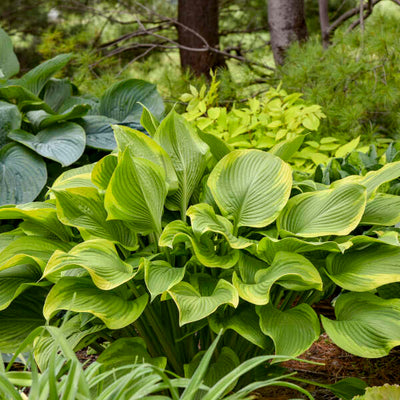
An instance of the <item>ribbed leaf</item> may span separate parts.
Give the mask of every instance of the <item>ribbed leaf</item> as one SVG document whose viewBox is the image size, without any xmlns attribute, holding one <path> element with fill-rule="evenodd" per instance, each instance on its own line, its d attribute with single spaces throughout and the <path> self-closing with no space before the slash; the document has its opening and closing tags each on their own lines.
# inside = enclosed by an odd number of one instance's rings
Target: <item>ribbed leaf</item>
<svg viewBox="0 0 400 400">
<path fill-rule="evenodd" d="M 180 326 L 188 323 L 197 321 L 206 317 L 211 314 L 220 306 L 224 304 L 229 304 L 236 308 L 238 304 L 239 298 L 236 289 L 228 282 L 220 278 L 211 294 L 202 296 L 199 291 L 195 289 L 192 285 L 186 282 L 180 282 L 168 291 L 178 307 L 179 313 L 179 322 Z"/>
<path fill-rule="evenodd" d="M 131 222 L 134 229 L 143 234 L 151 232 L 161 232 L 161 222 L 167 190 L 165 180 L 165 171 L 158 165 L 145 159 L 134 157 L 129 148 L 127 148 L 117 166 L 111 179 L 105 195 L 105 207 L 108 213 L 108 219 L 119 219 Z"/>
<path fill-rule="evenodd" d="M 43 277 L 56 283 L 67 269 L 82 268 L 89 273 L 94 283 L 99 289 L 106 290 L 111 290 L 121 285 L 131 279 L 136 273 L 131 265 L 121 260 L 113 244 L 106 240 L 102 239 L 95 239 L 86 241 L 77 245 L 67 253 L 60 251 L 55 252 L 48 262 L 44 271 Z"/>
<path fill-rule="evenodd" d="M 18 130 L 11 132 L 8 137 L 28 147 L 37 153 L 42 156 L 58 162 L 63 166 L 69 166 L 81 157 L 85 148 L 85 133 L 82 127 L 74 123 L 68 122 L 69 123 L 57 124 L 42 130 L 36 135 L 31 134 L 22 130 Z"/>
<path fill-rule="evenodd" d="M 364 214 L 359 224 L 374 225 L 393 226 L 400 222 L 400 196 L 383 193 L 379 193 L 372 199 L 367 202 Z"/>
<path fill-rule="evenodd" d="M 172 111 L 161 123 L 154 136 L 155 141 L 158 142 L 170 157 L 177 175 L 179 185 L 178 189 L 172 196 L 168 197 L 166 204 L 167 208 L 181 212 L 181 218 L 185 215 L 191 196 L 198 185 L 203 175 L 207 162 L 206 155 L 208 151 L 208 147 L 198 136 L 194 129 L 183 117 Z"/>
<path fill-rule="evenodd" d="M 299 135 L 291 139 L 287 139 L 275 145 L 270 151 L 270 153 L 275 155 L 279 157 L 284 161 L 289 161 L 292 156 L 297 152 L 303 143 L 305 135 Z"/>
<path fill-rule="evenodd" d="M 118 157 L 114 154 L 109 154 L 98 161 L 93 169 L 91 176 L 92 181 L 99 189 L 106 190 L 111 179 L 113 173 L 118 163 Z"/>
<path fill-rule="evenodd" d="M 346 235 L 356 228 L 364 212 L 366 201 L 366 191 L 363 186 L 355 184 L 346 184 L 333 189 L 323 190 L 315 192 L 302 193 L 290 199 L 285 208 L 279 217 L 277 223 L 279 230 L 285 231 L 296 236 L 307 237 L 314 237 L 332 235 Z"/>
<path fill-rule="evenodd" d="M 313 265 L 313 264 L 304 257 L 299 254 L 284 252 L 278 252 L 275 257 L 271 267 L 259 270 L 255 273 L 253 282 L 244 282 L 234 273 L 232 279 L 232 283 L 237 289 L 241 298 L 251 303 L 259 305 L 264 305 L 269 303 L 269 298 L 272 285 L 276 283 L 285 288 L 291 290 L 301 291 L 311 289 L 322 290 L 322 281 L 317 269 Z M 242 276 L 244 275 L 249 276 L 247 270 Z"/>
<path fill-rule="evenodd" d="M 400 385 L 390 385 L 386 383 L 382 386 L 378 386 L 370 387 L 366 388 L 365 395 L 359 395 L 352 400 L 396 400 L 400 398 Z"/>
<path fill-rule="evenodd" d="M 302 304 L 286 311 L 281 311 L 270 305 L 257 307 L 257 311 L 260 317 L 260 326 L 262 331 L 267 335 L 271 337 L 275 345 L 275 353 L 279 355 L 298 356 L 308 349 L 319 337 L 320 331 L 320 326 L 318 318 L 313 309 L 308 304 Z"/>
<path fill-rule="evenodd" d="M 338 285 L 345 289 L 357 292 L 369 291 L 383 285 L 400 281 L 400 247 L 396 246 L 383 245 L 376 245 L 361 249 L 357 251 L 349 251 L 343 254 L 332 254 L 327 258 L 326 267 L 327 275 Z"/>
<path fill-rule="evenodd" d="M 12 42 L 10 38 L 4 30 L 0 27 L 0 79 L 4 78 L 8 79 L 19 72 L 19 63 L 17 58 L 13 50 Z"/>
<path fill-rule="evenodd" d="M 347 351 L 360 357 L 373 358 L 383 357 L 388 354 L 393 347 L 400 345 L 400 299 L 394 299 L 386 300 L 369 293 L 347 293 L 340 296 L 335 304 L 335 312 L 337 320 L 333 321 L 321 315 L 322 324 L 330 338 L 340 347 Z"/>
<path fill-rule="evenodd" d="M 44 316 L 48 320 L 60 310 L 69 310 L 77 312 L 84 312 L 92 314 L 101 319 L 109 329 L 120 329 L 130 324 L 139 318 L 146 306 L 148 298 L 147 293 L 135 300 L 127 300 L 119 296 L 117 292 L 100 290 L 89 280 L 85 278 L 80 278 L 64 277 L 52 288 L 46 299 L 43 311 Z"/>
<path fill-rule="evenodd" d="M 107 239 L 115 243 L 118 243 L 129 249 L 134 250 L 138 247 L 137 237 L 135 233 L 122 221 L 115 220 L 107 221 L 107 213 L 104 207 L 104 199 L 99 193 L 97 189 L 87 187 L 85 188 L 75 188 L 60 190 L 52 190 L 56 198 L 57 210 L 57 215 L 60 221 L 64 224 L 78 228 L 87 236 Z"/>
<path fill-rule="evenodd" d="M 140 122 L 141 124 L 148 133 L 152 136 L 155 134 L 156 130 L 160 123 L 157 119 L 152 113 L 146 106 L 143 106 L 142 114 L 141 117 Z"/>
<path fill-rule="evenodd" d="M 118 123 L 117 120 L 100 115 L 90 115 L 82 118 L 80 124 L 84 129 L 86 133 L 86 140 L 87 146 L 99 149 L 112 151 L 117 147 L 116 143 L 113 130 L 111 126 Z"/>
<path fill-rule="evenodd" d="M 46 165 L 40 157 L 30 150 L 18 144 L 10 143 L 1 148 L 0 153 L 0 165 L 2 166 L 0 172 L 0 205 L 9 204 L 19 204 L 33 201 L 39 194 L 46 183 L 47 177 Z"/>
<path fill-rule="evenodd" d="M 259 150 L 236 150 L 225 156 L 215 167 L 211 173 L 208 182 L 211 192 L 223 215 L 233 220 L 236 227 L 244 226 L 263 227 L 273 222 L 277 217 L 289 198 L 292 181 L 290 167 L 276 156 Z"/>
<path fill-rule="evenodd" d="M 43 92 L 43 96 L 44 102 L 50 106 L 55 112 L 58 112 L 62 105 L 72 96 L 74 89 L 73 84 L 67 79 L 61 79 L 51 78 L 47 83 L 44 88 Z"/>
<path fill-rule="evenodd" d="M 201 140 L 203 140 L 209 147 L 212 154 L 217 161 L 221 159 L 227 154 L 232 151 L 232 148 L 224 141 L 215 135 L 198 130 L 198 134 Z"/>
<path fill-rule="evenodd" d="M 15 129 L 19 129 L 21 124 L 22 119 L 22 115 L 19 111 L 17 106 L 8 102 L 0 101 L 0 149 L 7 141 L 7 136 L 9 132 Z M 0 38 L 1 36 L 1 30 L 0 32 Z"/>
</svg>

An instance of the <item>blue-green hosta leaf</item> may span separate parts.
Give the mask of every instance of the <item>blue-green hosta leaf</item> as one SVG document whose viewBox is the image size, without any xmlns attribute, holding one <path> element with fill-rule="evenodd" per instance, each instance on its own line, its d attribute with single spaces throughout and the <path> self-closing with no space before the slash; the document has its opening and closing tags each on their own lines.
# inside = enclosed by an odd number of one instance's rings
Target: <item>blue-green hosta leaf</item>
<svg viewBox="0 0 400 400">
<path fill-rule="evenodd" d="M 113 244 L 107 240 L 103 239 L 93 239 L 78 244 L 67 253 L 60 251 L 55 252 L 48 262 L 44 271 L 43 277 L 51 281 L 56 282 L 62 277 L 64 271 L 76 268 L 82 268 L 89 273 L 94 283 L 99 289 L 106 290 L 111 290 L 119 286 L 133 278 L 136 273 L 131 265 L 121 260 Z"/>
<path fill-rule="evenodd" d="M 156 232 L 161 233 L 161 219 L 167 194 L 167 190 L 165 180 L 165 170 L 158 165 L 146 159 L 134 157 L 128 147 L 124 153 L 115 170 L 106 191 L 105 200 L 105 207 L 108 213 L 108 219 L 120 219 L 124 221 L 129 221 L 134 229 L 143 234 L 151 232 Z"/>
<path fill-rule="evenodd" d="M 147 107 L 142 105 L 143 107 L 140 123 L 149 134 L 151 136 L 155 135 L 156 130 L 160 124 L 158 120 Z"/>
<path fill-rule="evenodd" d="M 367 202 L 364 214 L 359 224 L 374 225 L 393 226 L 400 222 L 400 196 L 383 193 L 378 193 L 375 197 Z"/>
<path fill-rule="evenodd" d="M 73 58 L 72 54 L 62 54 L 53 58 L 42 63 L 27 73 L 21 78 L 16 82 L 33 93 L 38 96 L 45 85 L 52 76 L 66 65 Z"/>
<path fill-rule="evenodd" d="M 277 239 L 266 236 L 259 241 L 257 248 L 257 256 L 263 260 L 270 264 L 275 256 L 276 252 L 283 251 L 298 253 L 301 253 L 319 251 L 324 251 L 337 253 L 345 251 L 354 244 L 350 241 L 340 243 L 332 241 L 322 242 L 310 242 L 298 238 L 290 237 L 282 239 Z"/>
<path fill-rule="evenodd" d="M 57 217 L 56 206 L 53 204 L 45 202 L 33 202 L 14 206 L 13 205 L 0 207 L 0 220 L 9 219 L 21 219 L 32 224 L 33 225 L 38 227 L 44 234 L 48 235 L 55 236 L 64 241 L 69 241 L 72 235 L 70 229 L 62 224 Z"/>
<path fill-rule="evenodd" d="M 237 150 L 230 153 L 220 160 L 211 173 L 208 182 L 211 192 L 223 215 L 233 220 L 236 227 L 244 226 L 257 227 L 263 227 L 273 222 L 285 205 L 290 195 L 292 180 L 290 167 L 279 158 L 271 154 L 258 150 Z"/>
<path fill-rule="evenodd" d="M 19 129 L 22 121 L 22 116 L 18 109 L 16 105 L 6 102 L 0 100 L 0 149 L 7 141 L 7 136 L 9 132 L 15 129 Z M 0 35 L 1 37 L 1 30 Z"/>
<path fill-rule="evenodd" d="M 257 307 L 257 312 L 260 317 L 260 325 L 262 332 L 272 338 L 275 345 L 275 353 L 278 355 L 286 355 L 295 357 L 301 354 L 305 351 L 319 338 L 320 328 L 318 317 L 312 308 L 307 304 L 300 304 L 300 305 L 285 311 L 278 310 L 270 304 L 263 306 Z"/>
<path fill-rule="evenodd" d="M 91 176 L 92 181 L 98 188 L 102 190 L 106 190 L 111 179 L 113 173 L 118 163 L 118 159 L 117 155 L 113 154 L 109 154 L 97 162 L 94 167 Z"/>
<path fill-rule="evenodd" d="M 213 313 L 218 307 L 224 304 L 229 304 L 235 308 L 238 306 L 239 298 L 236 289 L 228 282 L 226 280 L 220 279 L 212 292 L 208 295 L 202 296 L 199 291 L 195 289 L 192 285 L 186 282 L 181 282 L 171 288 L 168 292 L 176 303 L 179 311 L 179 322 L 180 326 L 188 323 L 197 321 L 202 319 Z"/>
<path fill-rule="evenodd" d="M 84 187 L 86 188 L 73 188 L 61 190 L 52 190 L 56 198 L 57 214 L 60 221 L 64 224 L 78 228 L 86 237 L 90 236 L 99 238 L 108 239 L 114 243 L 118 243 L 129 249 L 134 250 L 138 247 L 137 235 L 122 221 L 116 220 L 107 221 L 107 213 L 104 207 L 104 199 L 95 188 Z"/>
<path fill-rule="evenodd" d="M 400 281 L 400 247 L 387 245 L 378 245 L 370 246 L 357 251 L 349 251 L 343 254 L 333 254 L 328 256 L 326 264 L 326 271 L 330 278 L 338 285 L 345 289 L 357 292 L 362 292 L 371 290 L 383 285 Z"/>
<path fill-rule="evenodd" d="M 233 235 L 233 226 L 229 220 L 224 217 L 215 214 L 213 207 L 204 203 L 191 206 L 186 213 L 190 217 L 193 233 L 200 238 L 205 232 L 212 232 L 220 234 L 224 236 L 232 248 L 237 249 L 241 249 L 246 248 L 254 244 L 254 242 L 243 237 L 237 237 Z"/>
<path fill-rule="evenodd" d="M 267 268 L 258 270 L 254 275 L 254 282 L 243 282 L 237 275 L 235 271 L 232 278 L 232 283 L 237 289 L 241 298 L 251 303 L 258 305 L 264 305 L 269 303 L 270 297 L 270 291 L 273 285 L 276 283 L 285 288 L 290 290 L 301 291 L 312 289 L 322 290 L 322 280 L 317 269 L 313 265 L 313 264 L 304 257 L 299 254 L 284 252 L 278 252 L 275 257 L 271 266 Z"/>
<path fill-rule="evenodd" d="M 173 111 L 161 122 L 154 136 L 154 140 L 159 143 L 171 158 L 178 180 L 178 190 L 172 195 L 167 198 L 166 207 L 171 210 L 180 211 L 182 219 L 185 214 L 191 197 L 194 191 L 200 182 L 207 164 L 207 159 L 206 155 L 209 148 L 199 137 L 192 126 L 181 116 Z"/>
<path fill-rule="evenodd" d="M 43 98 L 44 102 L 50 106 L 54 112 L 58 112 L 62 105 L 72 96 L 74 89 L 73 84 L 67 79 L 61 79 L 51 78 L 47 83 L 44 88 L 43 93 Z"/>
<path fill-rule="evenodd" d="M 17 58 L 13 50 L 13 46 L 12 42 L 10 38 L 4 30 L 0 26 L 0 79 L 4 78 L 7 79 L 11 77 L 19 72 L 19 63 Z"/>
<path fill-rule="evenodd" d="M 153 162 L 161 167 L 165 170 L 166 177 L 169 193 L 172 193 L 178 189 L 178 179 L 171 159 L 164 149 L 159 144 L 142 132 L 128 127 L 115 125 L 113 128 L 118 147 L 119 153 L 122 154 L 128 145 L 133 156 L 143 158 Z"/>
<path fill-rule="evenodd" d="M 52 288 L 47 297 L 44 306 L 43 313 L 47 321 L 60 310 L 68 310 L 76 312 L 83 312 L 92 314 L 101 319 L 109 329 L 120 329 L 132 323 L 139 318 L 146 306 L 148 299 L 147 293 L 135 300 L 127 300 L 122 297 L 115 291 L 103 291 L 94 286 L 90 279 L 69 277 L 64 277 Z"/>
<path fill-rule="evenodd" d="M 43 102 L 40 98 L 35 95 L 30 91 L 20 85 L 13 84 L 0 87 L 0 98 L 8 102 L 14 103 L 18 106 L 19 110 L 25 112 L 31 109 L 43 109 L 51 113 L 52 111 L 50 107 Z"/>
<path fill-rule="evenodd" d="M 87 146 L 104 150 L 108 150 L 110 151 L 114 150 L 117 146 L 115 139 L 113 130 L 111 125 L 118 124 L 117 120 L 100 115 L 90 115 L 83 117 L 80 121 L 81 126 L 83 127 L 86 133 L 86 140 Z"/>
<path fill-rule="evenodd" d="M 30 148 L 42 156 L 58 162 L 63 166 L 69 166 L 81 157 L 85 148 L 86 141 L 85 137 L 85 133 L 82 127 L 74 123 L 69 122 L 61 124 L 57 124 L 42 130 L 36 135 L 20 130 L 13 131 L 8 136 L 12 139 Z"/>
<path fill-rule="evenodd" d="M 162 99 L 157 91 L 156 86 L 143 80 L 135 79 L 128 79 L 116 83 L 104 92 L 100 102 L 99 112 L 103 115 L 121 122 L 139 122 L 141 118 L 143 108 L 142 104 L 147 107 L 158 120 L 163 116 L 164 110 L 164 104 Z"/>
<path fill-rule="evenodd" d="M 144 267 L 144 277 L 147 288 L 151 295 L 152 302 L 155 298 L 155 297 L 165 292 L 175 285 L 182 281 L 185 275 L 185 267 L 181 268 L 177 268 L 173 267 L 167 262 L 160 260 L 150 261 L 147 259 L 143 259 Z"/>
<path fill-rule="evenodd" d="M 314 237 L 332 235 L 346 235 L 356 228 L 360 221 L 364 212 L 366 201 L 366 190 L 363 186 L 355 184 L 347 184 L 331 189 L 305 193 L 300 194 L 291 198 L 277 220 L 277 225 L 279 230 L 284 231 L 296 236 L 307 237 Z"/>
<path fill-rule="evenodd" d="M 1 148 L 0 153 L 0 205 L 9 204 L 19 204 L 33 201 L 40 193 L 47 181 L 47 174 L 46 165 L 41 157 L 25 147 L 15 143 L 10 143 Z"/>
<path fill-rule="evenodd" d="M 370 293 L 347 293 L 340 296 L 335 303 L 336 322 L 323 316 L 321 318 L 323 326 L 330 338 L 340 347 L 346 351 L 361 357 L 372 358 L 382 357 L 388 354 L 393 347 L 400 345 L 400 299 L 382 299 Z"/>
</svg>

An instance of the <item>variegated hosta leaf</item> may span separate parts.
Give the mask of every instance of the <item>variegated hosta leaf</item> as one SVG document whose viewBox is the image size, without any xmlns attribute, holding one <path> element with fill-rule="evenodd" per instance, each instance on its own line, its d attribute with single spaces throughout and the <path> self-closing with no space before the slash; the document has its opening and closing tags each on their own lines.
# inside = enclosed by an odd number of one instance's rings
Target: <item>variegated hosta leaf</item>
<svg viewBox="0 0 400 400">
<path fill-rule="evenodd" d="M 108 220 L 118 219 L 129 222 L 134 229 L 142 234 L 153 232 L 162 233 L 161 222 L 167 190 L 165 180 L 165 171 L 158 165 L 146 159 L 134 157 L 129 148 L 127 148 L 117 166 L 107 188 L 105 198 L 105 207 L 108 213 Z"/>
<path fill-rule="evenodd" d="M 388 354 L 393 347 L 400 345 L 400 299 L 394 299 L 386 300 L 369 293 L 347 293 L 340 296 L 335 303 L 336 322 L 323 316 L 321 318 L 323 326 L 329 336 L 338 346 L 351 353 L 361 357 L 374 358 L 382 357 Z"/>
<path fill-rule="evenodd" d="M 59 280 L 49 293 L 45 302 L 43 312 L 44 316 L 48 320 L 60 310 L 68 310 L 76 312 L 83 312 L 92 314 L 101 319 L 109 329 L 120 329 L 132 323 L 139 318 L 147 305 L 148 295 L 146 294 L 134 300 L 127 300 L 119 295 L 117 291 L 104 291 L 99 289 L 92 283 L 90 279 L 84 278 L 65 277 Z"/>
<path fill-rule="evenodd" d="M 237 237 L 233 235 L 233 226 L 229 220 L 224 217 L 215 214 L 213 207 L 204 203 L 191 206 L 186 213 L 190 217 L 193 233 L 200 238 L 205 232 L 214 232 L 223 235 L 226 239 L 231 247 L 235 249 L 242 249 L 250 246 L 254 244 L 254 242 L 243 237 Z"/>
<path fill-rule="evenodd" d="M 87 188 L 73 188 L 53 191 L 56 197 L 57 213 L 58 217 L 62 223 L 79 228 L 84 235 L 85 233 L 85 238 L 89 236 L 96 238 L 103 238 L 119 244 L 131 250 L 137 249 L 138 245 L 137 236 L 123 221 L 115 220 L 107 221 L 107 213 L 104 207 L 104 198 L 99 193 L 97 189 L 85 187 Z"/>
<path fill-rule="evenodd" d="M 367 202 L 364 214 L 359 224 L 374 225 L 393 226 L 400 222 L 400 196 L 383 193 L 379 193 L 372 199 Z"/>
<path fill-rule="evenodd" d="M 236 332 L 250 342 L 263 349 L 267 349 L 270 345 L 270 341 L 260 329 L 259 318 L 254 309 L 254 307 L 247 303 L 240 305 L 233 313 L 229 310 L 225 310 L 223 316 L 216 313 L 212 314 L 209 319 L 210 327 L 217 335 L 221 329 L 226 330 L 230 329 Z"/>
<path fill-rule="evenodd" d="M 270 264 L 275 256 L 276 252 L 283 251 L 299 253 L 318 251 L 325 251 L 338 253 L 339 252 L 343 252 L 352 246 L 352 241 L 347 241 L 343 243 L 338 243 L 333 241 L 321 242 L 309 242 L 298 238 L 290 237 L 282 239 L 281 240 L 266 236 L 259 241 L 257 248 L 257 256 L 263 260 Z"/>
<path fill-rule="evenodd" d="M 147 259 L 143 259 L 144 267 L 144 277 L 147 288 L 151 295 L 151 301 L 155 300 L 155 297 L 163 293 L 168 290 L 175 285 L 182 281 L 184 277 L 185 273 L 185 267 L 181 268 L 176 268 L 171 266 L 168 262 L 161 260 L 150 261 Z"/>
<path fill-rule="evenodd" d="M 22 229 L 18 227 L 19 228 L 17 228 L 13 230 L 1 233 L 0 234 L 0 253 L 9 245 L 17 239 L 26 236 Z"/>
<path fill-rule="evenodd" d="M 203 295 L 190 284 L 186 282 L 180 282 L 168 291 L 178 307 L 179 313 L 179 322 L 180 326 L 188 323 L 197 321 L 202 319 L 213 313 L 218 307 L 224 304 L 229 304 L 236 308 L 239 301 L 237 290 L 228 282 L 226 280 L 220 279 L 212 292 L 207 295 Z M 202 289 L 200 285 L 200 290 Z"/>
<path fill-rule="evenodd" d="M 99 189 L 106 190 L 111 179 L 113 173 L 118 163 L 118 159 L 117 155 L 113 154 L 109 154 L 97 162 L 94 167 L 91 176 L 92 181 Z"/>
<path fill-rule="evenodd" d="M 139 131 L 123 126 L 114 125 L 113 128 L 118 147 L 119 153 L 122 154 L 127 147 L 129 147 L 133 156 L 143 158 L 153 162 L 161 167 L 165 170 L 166 181 L 169 193 L 171 194 L 178 189 L 178 179 L 171 159 L 164 149 L 160 145 L 147 135 Z"/>
<path fill-rule="evenodd" d="M 300 194 L 291 198 L 283 211 L 278 218 L 277 224 L 280 231 L 284 231 L 296 236 L 307 237 L 314 237 L 332 235 L 346 235 L 356 228 L 359 223 L 364 212 L 366 201 L 366 190 L 363 186 L 355 184 L 349 184 L 340 186 L 334 189 L 323 190 L 315 192 L 311 192 Z"/>
<path fill-rule="evenodd" d="M 300 305 L 285 311 L 280 311 L 270 304 L 263 306 L 257 307 L 257 312 L 260 317 L 260 326 L 263 333 L 271 337 L 275 345 L 275 353 L 278 355 L 286 355 L 295 357 L 301 354 L 309 348 L 315 340 L 319 339 L 320 327 L 318 317 L 312 308 L 307 304 L 300 304 Z"/>
<path fill-rule="evenodd" d="M 365 390 L 365 395 L 359 395 L 353 398 L 353 400 L 396 400 L 400 398 L 400 386 L 396 384 L 397 385 L 390 385 L 386 383 L 382 386 L 378 386 L 368 387 Z"/>
<path fill-rule="evenodd" d="M 327 258 L 326 267 L 327 275 L 338 285 L 347 290 L 358 292 L 362 292 L 371 290 L 383 285 L 400 281 L 400 247 L 387 245 L 375 245 L 355 251 L 350 251 L 343 254 L 332 254 Z"/>
<path fill-rule="evenodd" d="M 378 230 L 374 232 L 378 234 L 378 238 L 362 235 L 352 237 L 348 240 L 353 244 L 354 248 L 364 247 L 368 244 L 387 244 L 395 246 L 400 246 L 399 237 L 398 232 L 394 231 L 378 231 Z"/>
<path fill-rule="evenodd" d="M 226 269 L 233 267 L 238 262 L 239 256 L 239 251 L 236 249 L 229 249 L 223 254 L 218 254 L 215 249 L 214 241 L 205 234 L 200 239 L 196 238 L 191 229 L 182 221 L 178 220 L 170 223 L 164 228 L 159 240 L 159 245 L 161 246 L 173 248 L 178 243 L 190 241 L 194 253 L 199 262 L 204 265 L 212 268 L 214 267 Z"/>
<path fill-rule="evenodd" d="M 215 200 L 223 215 L 233 220 L 236 228 L 243 226 L 258 227 L 263 227 L 273 222 L 277 217 L 289 198 L 292 182 L 291 168 L 279 158 L 271 154 L 258 150 L 236 150 L 226 155 L 214 168 L 209 177 L 208 184 Z"/>
<path fill-rule="evenodd" d="M 55 252 L 48 262 L 44 271 L 43 277 L 51 281 L 56 282 L 63 276 L 62 272 L 70 269 L 79 268 L 85 269 L 90 275 L 94 283 L 99 289 L 106 290 L 110 290 L 115 288 L 132 279 L 136 272 L 131 265 L 121 260 L 113 245 L 110 241 L 103 239 L 96 239 L 83 242 L 77 245 L 67 253 L 60 251 Z"/>
<path fill-rule="evenodd" d="M 154 136 L 154 140 L 164 149 L 171 158 L 178 180 L 178 190 L 172 195 L 167 198 L 166 207 L 171 210 L 180 211 L 182 217 L 185 215 L 189 202 L 194 190 L 198 185 L 202 177 L 207 164 L 207 159 L 206 155 L 209 148 L 199 137 L 192 126 L 183 117 L 172 111 L 161 123 Z"/>
<path fill-rule="evenodd" d="M 237 289 L 241 298 L 251 303 L 258 305 L 264 305 L 269 303 L 270 291 L 274 283 L 276 283 L 285 288 L 290 290 L 301 291 L 312 289 L 322 290 L 322 281 L 318 271 L 311 262 L 299 254 L 284 252 L 278 252 L 275 257 L 271 266 L 259 270 L 255 273 L 253 282 L 244 282 L 234 273 L 232 279 L 232 283 Z"/>
</svg>

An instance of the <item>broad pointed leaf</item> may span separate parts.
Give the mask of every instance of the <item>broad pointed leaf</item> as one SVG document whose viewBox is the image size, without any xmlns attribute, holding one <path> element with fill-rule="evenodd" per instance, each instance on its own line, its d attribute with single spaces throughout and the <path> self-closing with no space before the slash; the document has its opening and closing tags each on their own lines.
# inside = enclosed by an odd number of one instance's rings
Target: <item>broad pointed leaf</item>
<svg viewBox="0 0 400 400">
<path fill-rule="evenodd" d="M 72 96 L 74 89 L 73 84 L 67 79 L 61 79 L 51 78 L 47 83 L 44 88 L 43 92 L 43 96 L 44 102 L 50 106 L 54 112 L 58 112 L 62 105 Z"/>
<path fill-rule="evenodd" d="M 140 122 L 141 124 L 148 133 L 152 136 L 154 135 L 160 123 L 157 119 L 147 107 L 142 104 L 143 108 L 141 117 Z"/>
<path fill-rule="evenodd" d="M 364 214 L 359 224 L 374 225 L 392 226 L 400 223 L 400 196 L 383 193 L 379 193 L 372 199 L 367 202 Z"/>
<path fill-rule="evenodd" d="M 90 115 L 83 117 L 80 121 L 81 126 L 83 127 L 86 133 L 86 140 L 87 146 L 103 150 L 107 150 L 112 151 L 117 147 L 113 132 L 112 125 L 119 123 L 117 120 L 100 115 Z"/>
<path fill-rule="evenodd" d="M 0 27 L 0 79 L 4 78 L 8 79 L 19 72 L 19 63 L 17 58 L 13 50 L 13 46 L 10 38 L 4 30 Z"/>
<path fill-rule="evenodd" d="M 0 149 L 7 141 L 7 136 L 9 132 L 15 129 L 19 129 L 22 121 L 22 116 L 18 109 L 16 105 L 6 102 L 0 100 Z M 1 36 L 1 30 L 0 32 L 0 38 Z"/>
<path fill-rule="evenodd" d="M 93 169 L 91 176 L 92 181 L 99 189 L 106 190 L 111 179 L 113 173 L 118 163 L 118 157 L 114 154 L 109 154 L 98 161 Z"/>
</svg>

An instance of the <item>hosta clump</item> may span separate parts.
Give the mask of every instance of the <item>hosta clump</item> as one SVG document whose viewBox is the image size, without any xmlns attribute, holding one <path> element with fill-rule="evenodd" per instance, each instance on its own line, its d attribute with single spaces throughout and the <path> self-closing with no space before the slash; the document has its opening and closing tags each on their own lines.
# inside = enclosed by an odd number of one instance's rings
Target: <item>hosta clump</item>
<svg viewBox="0 0 400 400">
<path fill-rule="evenodd" d="M 224 332 L 207 379 L 212 382 L 251 355 L 275 352 L 287 356 L 301 355 L 320 335 L 319 317 L 312 306 L 322 298 L 337 296 L 335 309 L 337 320 L 321 317 L 324 329 L 337 344 L 349 352 L 366 357 L 381 357 L 399 343 L 400 306 L 395 284 L 400 280 L 400 249 L 397 230 L 392 226 L 400 222 L 400 197 L 385 192 L 400 175 L 400 162 L 393 162 L 365 175 L 352 175 L 328 185 L 309 181 L 293 182 L 291 167 L 275 155 L 259 150 L 228 150 L 224 143 L 206 135 L 199 136 L 183 118 L 172 111 L 160 124 L 148 111 L 142 121 L 150 137 L 139 131 L 120 126 L 114 126 L 118 152 L 108 155 L 95 164 L 68 171 L 53 183 L 47 202 L 0 207 L 0 219 L 23 219 L 18 229 L 0 235 L 0 278 L 0 350 L 9 352 L 36 326 L 47 320 L 56 324 L 64 309 L 81 318 L 78 338 L 101 336 L 108 341 L 118 340 L 106 350 L 118 354 L 137 354 L 138 343 L 119 338 L 139 335 L 144 339 L 146 348 L 138 347 L 150 357 L 167 357 L 169 368 L 190 375 L 198 362 L 197 353 L 206 349 L 217 332 Z M 76 342 L 76 335 L 71 328 L 70 337 Z"/>
</svg>

